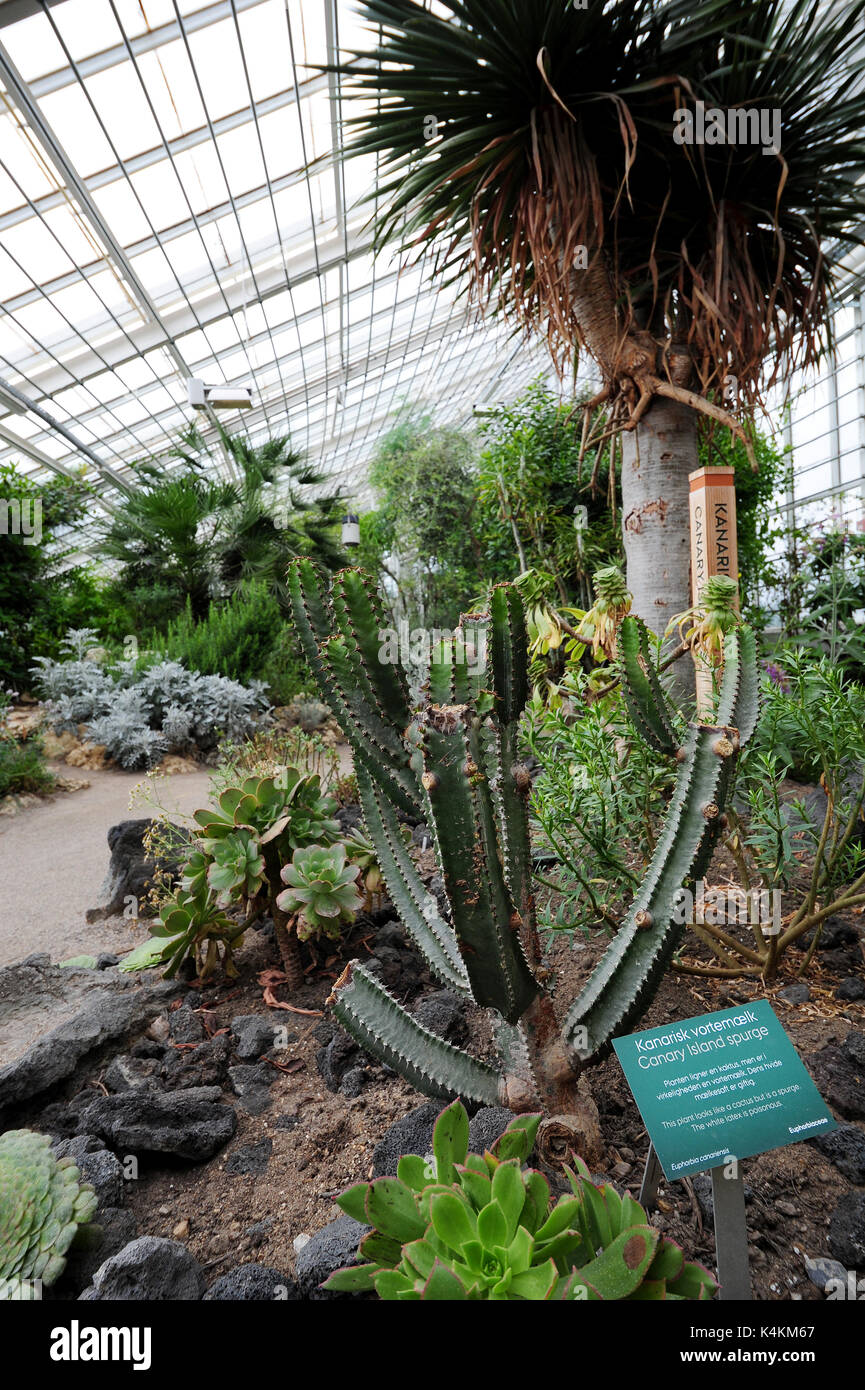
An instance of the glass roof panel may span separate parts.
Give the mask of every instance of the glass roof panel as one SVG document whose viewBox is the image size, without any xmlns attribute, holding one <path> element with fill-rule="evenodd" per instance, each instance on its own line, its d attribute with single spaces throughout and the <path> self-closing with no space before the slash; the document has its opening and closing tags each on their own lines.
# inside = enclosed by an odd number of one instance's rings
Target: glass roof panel
<svg viewBox="0 0 865 1390">
<path fill-rule="evenodd" d="M 186 406 L 187 376 L 252 385 L 253 409 L 219 415 L 221 424 L 259 438 L 286 431 L 310 459 L 362 498 L 369 455 L 403 400 L 434 405 L 444 418 L 469 425 L 476 401 L 516 390 L 548 365 L 544 348 L 513 343 L 504 324 L 471 322 L 451 291 L 433 285 L 423 267 L 402 268 L 392 255 L 371 256 L 366 197 L 376 180 L 373 158 L 335 164 L 333 143 L 340 110 L 330 98 L 333 81 L 314 67 L 335 59 L 334 40 L 345 48 L 370 42 L 348 2 L 333 0 L 60 0 L 44 12 L 5 23 L 0 4 L 0 74 L 10 111 L 0 121 L 0 374 L 90 445 L 99 465 L 33 413 L 13 414 L 0 403 L 0 458 L 16 458 L 36 476 L 48 476 L 47 459 L 66 469 L 82 465 L 106 499 L 137 457 L 162 453 L 191 421 L 213 437 L 214 421 Z M 30 102 L 40 118 L 29 124 Z"/>
</svg>

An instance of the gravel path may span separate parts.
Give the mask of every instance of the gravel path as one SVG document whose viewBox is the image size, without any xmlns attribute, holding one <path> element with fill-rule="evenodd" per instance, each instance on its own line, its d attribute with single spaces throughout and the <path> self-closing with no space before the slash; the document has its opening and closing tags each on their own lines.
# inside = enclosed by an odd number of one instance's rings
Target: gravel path
<svg viewBox="0 0 865 1390">
<path fill-rule="evenodd" d="M 109 864 L 107 830 L 122 820 L 145 817 L 153 813 L 140 803 L 130 810 L 129 796 L 142 779 L 142 773 L 88 770 L 78 774 L 91 782 L 90 788 L 63 794 L 0 820 L 0 965 L 12 963 L 36 952 L 48 952 L 55 962 L 77 954 L 124 951 L 145 938 L 146 930 L 118 917 L 91 924 L 85 923 L 85 911 L 97 904 L 101 885 Z M 171 776 L 161 782 L 160 798 L 168 813 L 188 813 L 205 804 L 209 782 L 207 770 Z M 69 777 L 70 769 L 61 764 L 54 770 Z"/>
</svg>

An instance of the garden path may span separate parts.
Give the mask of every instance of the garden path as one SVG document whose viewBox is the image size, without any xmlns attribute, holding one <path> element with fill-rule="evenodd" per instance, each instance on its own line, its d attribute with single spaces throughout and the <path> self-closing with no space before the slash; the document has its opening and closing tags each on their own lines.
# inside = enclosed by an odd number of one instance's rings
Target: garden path
<svg viewBox="0 0 865 1390">
<path fill-rule="evenodd" d="M 37 952 L 48 952 L 55 962 L 80 954 L 122 953 L 144 938 L 144 928 L 117 916 L 89 925 L 85 919 L 86 910 L 96 905 L 109 862 L 107 831 L 118 822 L 154 814 L 148 807 L 139 803 L 130 808 L 130 794 L 142 781 L 142 774 L 110 769 L 83 772 L 91 786 L 75 792 L 63 792 L 7 818 L 0 818 L 0 967 Z M 205 769 L 160 779 L 160 803 L 169 814 L 188 814 L 206 802 L 210 773 Z M 59 763 L 53 770 L 69 777 L 70 769 Z"/>
</svg>

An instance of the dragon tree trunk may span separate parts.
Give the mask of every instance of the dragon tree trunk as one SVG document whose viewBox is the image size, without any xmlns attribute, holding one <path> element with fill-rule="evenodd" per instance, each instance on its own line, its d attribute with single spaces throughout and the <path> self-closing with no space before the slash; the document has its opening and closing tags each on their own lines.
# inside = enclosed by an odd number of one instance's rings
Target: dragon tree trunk
<svg viewBox="0 0 865 1390">
<path fill-rule="evenodd" d="M 632 428 L 622 429 L 622 476 L 623 530 L 628 586 L 634 596 L 633 610 L 653 632 L 662 635 L 671 617 L 690 607 L 690 554 L 689 473 L 698 467 L 697 418 L 691 406 L 656 394 Z M 587 270 L 571 274 L 571 297 L 580 327 L 582 341 L 597 364 L 610 392 L 625 387 L 633 405 L 661 371 L 661 347 L 648 330 L 633 323 L 624 328 L 604 255 L 595 254 Z M 677 386 L 686 387 L 691 374 L 687 348 L 679 347 L 670 355 L 669 365 Z M 692 693 L 693 675 L 680 662 L 672 679 L 679 697 Z"/>
<path fill-rule="evenodd" d="M 660 637 L 672 617 L 690 607 L 690 560 L 689 473 L 698 467 L 696 413 L 679 402 L 656 398 L 634 430 L 622 433 L 622 519 L 628 586 L 634 597 L 633 610 Z M 693 692 L 693 674 L 689 663 L 679 662 L 673 666 L 676 693 L 680 698 Z"/>
</svg>

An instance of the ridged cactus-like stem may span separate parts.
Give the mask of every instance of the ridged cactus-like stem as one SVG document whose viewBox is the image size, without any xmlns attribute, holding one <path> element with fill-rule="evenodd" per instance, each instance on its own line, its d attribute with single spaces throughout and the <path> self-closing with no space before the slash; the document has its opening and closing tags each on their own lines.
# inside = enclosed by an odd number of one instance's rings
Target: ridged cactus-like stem
<svg viewBox="0 0 865 1390">
<path fill-rule="evenodd" d="M 333 581 L 337 598 L 332 605 L 319 572 L 310 560 L 297 559 L 289 567 L 288 586 L 295 626 L 305 655 L 321 691 L 344 732 L 356 760 L 383 789 L 395 806 L 409 814 L 420 814 L 420 796 L 403 735 L 411 716 L 400 678 L 389 664 L 380 660 L 384 619 L 365 582 L 352 580 L 350 570 Z"/>
<path fill-rule="evenodd" d="M 678 747 L 674 719 L 651 658 L 647 626 L 639 618 L 629 615 L 623 619 L 618 638 L 618 647 L 623 673 L 622 688 L 627 710 L 635 729 L 647 744 L 662 754 L 674 755 Z"/>
<path fill-rule="evenodd" d="M 496 1105 L 502 1102 L 502 1083 L 500 1074 L 495 1068 L 447 1042 L 425 1028 L 402 1007 L 362 964 L 351 962 L 335 985 L 329 1002 L 338 1021 L 361 1045 L 402 1075 L 426 1095 L 454 1098 L 458 1096 L 482 1105 Z"/>
<path fill-rule="evenodd" d="M 539 991 L 529 968 L 521 942 L 521 921 L 506 883 L 500 857 L 488 780 L 482 764 L 479 726 L 469 705 L 432 706 L 426 711 L 423 732 L 424 788 L 428 820 L 434 836 L 455 930 L 476 1003 L 497 1009 L 509 1022 L 517 1021 Z"/>
<path fill-rule="evenodd" d="M 655 750 L 677 757 L 681 769 L 653 858 L 621 928 L 559 1027 L 551 1000 L 533 973 L 541 955 L 535 925 L 528 818 L 529 775 L 519 760 L 518 725 L 528 694 L 528 656 L 522 599 L 511 585 L 493 588 L 488 612 L 466 618 L 488 647 L 485 664 L 469 665 L 459 640 L 439 653 L 431 665 L 425 705 L 412 714 L 402 673 L 379 660 L 383 616 L 372 584 L 352 570 L 337 576 L 329 596 L 312 564 L 302 559 L 292 566 L 289 585 L 296 624 L 311 667 L 353 750 L 366 829 L 376 848 L 387 890 L 411 938 L 439 981 L 492 1011 L 500 1064 L 483 1063 L 425 1030 L 361 964 L 352 963 L 334 987 L 330 1002 L 339 1021 L 366 1049 L 389 1064 L 425 1093 L 564 1115 L 575 1098 L 579 1071 L 608 1052 L 613 1037 L 634 1023 L 650 998 L 682 932 L 673 917 L 680 886 L 704 872 L 717 839 L 740 745 L 753 731 L 758 714 L 754 633 L 744 628 L 728 636 L 715 726 L 695 725 L 679 750 L 674 717 L 651 660 L 647 631 L 639 619 L 624 616 L 618 635 L 623 691 L 635 728 Z M 421 880 L 399 827 L 399 811 L 424 815 L 431 830 L 449 909 L 444 913 Z"/>
<path fill-rule="evenodd" d="M 624 922 L 566 1016 L 563 1036 L 576 1065 L 600 1059 L 610 1049 L 612 1038 L 625 1031 L 641 1014 L 685 929 L 675 919 L 676 894 L 683 884 L 701 877 L 708 865 L 724 821 L 723 809 L 741 741 L 739 727 L 731 726 L 694 726 L 684 749 L 679 777 L 656 849 Z M 751 662 L 741 663 L 738 635 L 732 633 L 727 640 L 719 711 L 741 720 L 747 735 L 752 729 L 756 706 L 756 666 Z"/>
</svg>

